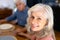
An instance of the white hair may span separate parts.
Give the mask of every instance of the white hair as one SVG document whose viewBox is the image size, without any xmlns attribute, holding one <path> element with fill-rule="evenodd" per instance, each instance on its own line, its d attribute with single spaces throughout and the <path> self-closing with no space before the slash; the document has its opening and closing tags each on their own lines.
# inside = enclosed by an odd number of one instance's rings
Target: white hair
<svg viewBox="0 0 60 40">
<path fill-rule="evenodd" d="M 15 3 L 20 2 L 26 4 L 24 5 L 28 4 L 26 2 L 28 1 L 24 0 L 14 0 Z"/>
<path fill-rule="evenodd" d="M 44 15 L 43 13 L 44 18 L 45 16 L 48 21 L 48 23 L 45 29 L 43 30 L 47 32 L 47 34 L 50 33 L 50 32 L 53 28 L 53 13 L 52 9 L 49 5 L 38 3 L 40 4 L 37 4 L 33 6 L 28 10 L 28 14 L 27 23 L 26 27 L 27 27 L 28 32 L 32 32 L 30 30 L 29 19 L 31 15 L 31 12 L 34 11 L 34 12 L 39 11 L 43 9 L 45 11 Z"/>
<path fill-rule="evenodd" d="M 43 7 L 43 10 L 47 11 L 45 12 L 47 13 L 43 14 L 45 18 L 46 17 L 48 20 L 48 26 L 47 26 L 49 30 L 53 27 L 53 13 L 52 9 L 49 5 L 41 4 L 36 4 L 35 6 L 31 7 L 28 11 L 28 13 L 27 24 L 29 24 L 29 20 L 28 22 L 30 15 L 31 17 L 31 12 L 34 11 L 38 11 L 42 9 Z"/>
</svg>

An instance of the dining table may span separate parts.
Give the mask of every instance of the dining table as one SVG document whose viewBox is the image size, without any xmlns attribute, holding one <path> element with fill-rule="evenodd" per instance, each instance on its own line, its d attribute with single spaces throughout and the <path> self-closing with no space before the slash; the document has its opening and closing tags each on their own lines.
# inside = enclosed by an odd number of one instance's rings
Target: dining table
<svg viewBox="0 0 60 40">
<path fill-rule="evenodd" d="M 7 36 L 8 35 L 13 36 L 18 40 L 29 40 L 25 37 L 20 35 L 16 35 L 15 32 L 15 31 L 17 28 L 24 29 L 20 26 L 15 24 L 12 24 L 14 26 L 14 30 L 13 31 L 9 31 L 7 30 L 3 32 L 0 30 L 0 36 Z M 11 23 L 2 23 L 5 24 L 9 24 Z"/>
</svg>

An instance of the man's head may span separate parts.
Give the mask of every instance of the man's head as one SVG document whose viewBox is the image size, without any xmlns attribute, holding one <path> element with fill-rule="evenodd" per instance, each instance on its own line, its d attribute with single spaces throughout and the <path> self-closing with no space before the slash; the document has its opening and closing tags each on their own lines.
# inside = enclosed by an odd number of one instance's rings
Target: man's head
<svg viewBox="0 0 60 40">
<path fill-rule="evenodd" d="M 26 4 L 26 0 L 15 0 L 15 2 L 16 6 L 19 11 L 23 11 L 25 8 Z"/>
</svg>

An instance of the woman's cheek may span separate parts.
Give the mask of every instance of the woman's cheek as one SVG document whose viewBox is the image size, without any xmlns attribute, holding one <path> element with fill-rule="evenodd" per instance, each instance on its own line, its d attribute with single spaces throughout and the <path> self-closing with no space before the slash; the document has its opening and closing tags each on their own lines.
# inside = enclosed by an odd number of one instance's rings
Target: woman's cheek
<svg viewBox="0 0 60 40">
<path fill-rule="evenodd" d="M 30 18 L 29 21 L 30 26 L 32 21 Z"/>
</svg>

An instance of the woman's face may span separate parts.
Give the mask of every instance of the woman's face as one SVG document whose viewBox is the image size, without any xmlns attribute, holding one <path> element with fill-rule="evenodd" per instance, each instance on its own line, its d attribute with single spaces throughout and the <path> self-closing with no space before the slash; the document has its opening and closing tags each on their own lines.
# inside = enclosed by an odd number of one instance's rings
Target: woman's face
<svg viewBox="0 0 60 40">
<path fill-rule="evenodd" d="M 31 14 L 31 18 L 30 16 L 29 21 L 31 28 L 32 31 L 39 31 L 44 28 L 47 22 L 47 19 L 42 15 L 45 13 L 41 12 L 32 12 Z"/>
</svg>

